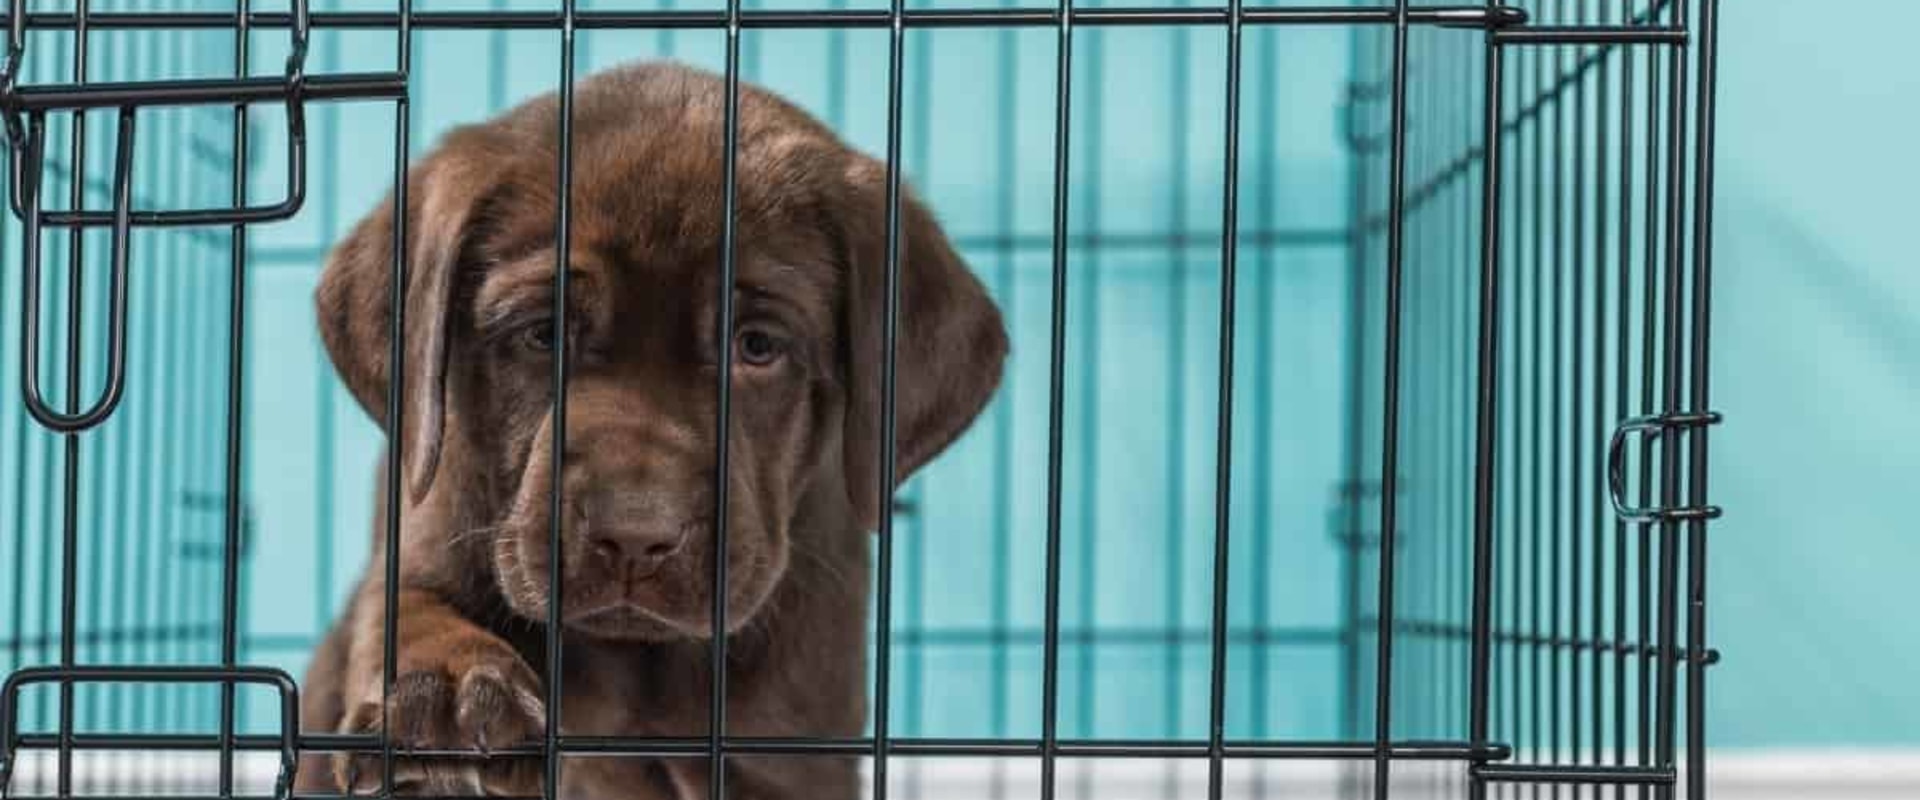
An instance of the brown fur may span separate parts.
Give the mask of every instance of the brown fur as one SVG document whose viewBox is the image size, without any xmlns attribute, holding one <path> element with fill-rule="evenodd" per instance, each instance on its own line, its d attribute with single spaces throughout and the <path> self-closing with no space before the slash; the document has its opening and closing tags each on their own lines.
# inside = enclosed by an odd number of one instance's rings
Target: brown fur
<svg viewBox="0 0 1920 800">
<path fill-rule="evenodd" d="M 539 321 L 550 316 L 555 255 L 558 99 L 550 95 L 451 134 L 409 172 L 406 190 L 408 276 L 402 426 L 387 431 L 403 453 L 396 685 L 382 708 L 386 542 L 377 516 L 374 555 L 348 608 L 314 655 L 303 714 L 310 731 L 360 733 L 388 726 L 401 749 L 504 748 L 528 743 L 545 725 L 544 625 L 553 560 L 565 576 L 561 731 L 571 735 L 698 737 L 707 735 L 719 288 L 725 89 L 717 77 L 683 67 L 647 63 L 603 72 L 576 86 L 571 215 L 569 369 L 562 552 L 548 552 L 552 468 L 551 355 Z M 884 166 L 852 151 L 806 113 L 765 92 L 742 85 L 738 104 L 736 325 L 728 486 L 728 734 L 738 736 L 859 736 L 865 720 L 869 537 L 888 498 L 878 475 L 886 223 Z M 997 385 L 1007 344 L 999 314 L 925 208 L 902 197 L 895 485 L 938 454 L 972 422 Z M 369 415 L 386 418 L 394 200 L 390 198 L 356 227 L 332 254 L 316 295 L 322 336 L 339 374 Z M 576 758 L 563 765 L 567 797 L 704 798 L 707 766 L 702 759 Z M 729 759 L 733 798 L 851 798 L 858 792 L 852 757 Z M 538 794 L 539 764 L 528 759 L 415 758 L 396 765 L 398 791 Z M 300 784 L 310 790 L 380 789 L 378 757 L 307 757 Z M 777 344 L 770 361 L 743 338 L 750 330 Z"/>
</svg>

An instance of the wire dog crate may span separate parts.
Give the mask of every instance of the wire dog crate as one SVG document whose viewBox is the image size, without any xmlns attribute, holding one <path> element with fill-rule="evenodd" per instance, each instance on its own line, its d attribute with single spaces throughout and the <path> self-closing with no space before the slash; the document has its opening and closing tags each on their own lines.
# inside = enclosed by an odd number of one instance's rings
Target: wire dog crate
<svg viewBox="0 0 1920 800">
<path fill-rule="evenodd" d="M 13 0 L 1 101 L 10 147 L 10 214 L 0 232 L 20 279 L 0 281 L 0 384 L 24 400 L 0 405 L 0 645 L 10 674 L 0 697 L 0 793 L 7 797 L 286 796 L 300 754 L 393 751 L 381 738 L 301 728 L 295 679 L 366 553 L 377 426 L 358 418 L 316 345 L 307 299 L 326 249 L 440 130 L 541 90 L 568 94 L 576 74 L 645 54 L 689 60 L 795 98 L 920 187 L 1007 314 L 1015 347 L 1001 394 L 964 440 L 905 489 L 877 539 L 872 728 L 858 740 L 770 741 L 727 735 L 720 702 L 711 736 L 582 743 L 552 730 L 535 749 L 552 781 L 573 757 L 706 758 L 720 797 L 728 758 L 864 755 L 874 797 L 1705 797 L 1706 584 L 1708 377 L 1716 1 L 1549 0 L 1501 5 L 969 5 L 688 2 L 286 3 L 80 0 L 54 8 Z"/>
</svg>

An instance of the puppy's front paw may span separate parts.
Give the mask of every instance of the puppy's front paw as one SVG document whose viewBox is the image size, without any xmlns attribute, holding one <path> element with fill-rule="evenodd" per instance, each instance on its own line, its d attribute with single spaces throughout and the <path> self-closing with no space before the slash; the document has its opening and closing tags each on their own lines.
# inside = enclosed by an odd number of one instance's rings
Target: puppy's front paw
<svg viewBox="0 0 1920 800">
<path fill-rule="evenodd" d="M 541 790 L 537 760 L 486 756 L 491 750 L 531 743 L 545 730 L 545 711 L 539 678 L 505 643 L 491 641 L 447 649 L 449 657 L 423 660 L 407 657 L 383 708 L 396 753 L 393 772 L 395 793 L 422 795 L 537 795 Z M 381 757 L 377 754 L 342 754 L 333 761 L 340 787 L 354 794 L 379 793 L 382 783 Z M 380 733 L 384 712 L 377 686 L 352 708 L 342 723 L 342 733 Z M 473 755 L 415 755 L 422 751 L 475 751 Z"/>
</svg>

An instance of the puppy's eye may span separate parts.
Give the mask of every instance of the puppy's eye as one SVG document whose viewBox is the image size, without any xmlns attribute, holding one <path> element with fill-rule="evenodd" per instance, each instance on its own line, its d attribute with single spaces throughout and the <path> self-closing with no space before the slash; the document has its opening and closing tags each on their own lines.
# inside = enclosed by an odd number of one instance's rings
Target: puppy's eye
<svg viewBox="0 0 1920 800">
<path fill-rule="evenodd" d="M 736 332 L 735 341 L 736 360 L 740 363 L 752 366 L 768 366 L 779 360 L 785 351 L 785 342 L 772 332 L 764 328 L 753 326 L 746 326 Z"/>
<path fill-rule="evenodd" d="M 553 349 L 555 342 L 555 325 L 549 320 L 530 325 L 521 331 L 518 337 L 519 343 L 526 349 L 538 352 L 549 352 Z"/>
</svg>

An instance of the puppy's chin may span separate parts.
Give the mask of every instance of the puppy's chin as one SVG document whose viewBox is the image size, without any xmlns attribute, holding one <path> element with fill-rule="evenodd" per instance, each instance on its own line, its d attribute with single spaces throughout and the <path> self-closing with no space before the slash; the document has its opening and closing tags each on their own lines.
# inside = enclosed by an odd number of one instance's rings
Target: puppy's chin
<svg viewBox="0 0 1920 800">
<path fill-rule="evenodd" d="M 638 586 L 628 586 L 581 573 L 578 563 L 568 564 L 561 607 L 563 623 L 568 630 L 601 640 L 658 642 L 712 639 L 713 635 L 709 563 L 702 558 L 655 576 Z M 519 616 L 544 625 L 549 619 L 550 578 L 544 529 L 533 535 L 502 534 L 494 543 L 495 579 L 509 607 Z M 730 636 L 749 626 L 762 611 L 786 567 L 784 548 L 774 558 L 745 559 L 728 564 L 726 631 Z"/>
<path fill-rule="evenodd" d="M 566 627 L 570 630 L 595 638 L 619 641 L 666 641 L 710 638 L 711 633 L 710 616 L 697 620 L 677 620 L 662 616 L 642 605 L 617 602 L 596 608 L 579 611 L 563 606 Z"/>
</svg>

